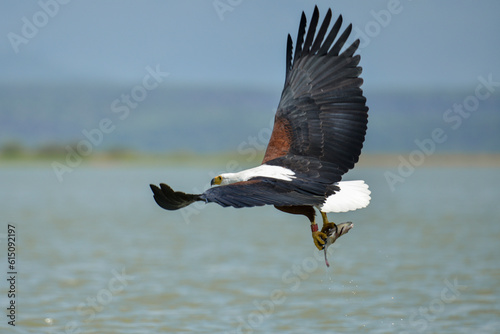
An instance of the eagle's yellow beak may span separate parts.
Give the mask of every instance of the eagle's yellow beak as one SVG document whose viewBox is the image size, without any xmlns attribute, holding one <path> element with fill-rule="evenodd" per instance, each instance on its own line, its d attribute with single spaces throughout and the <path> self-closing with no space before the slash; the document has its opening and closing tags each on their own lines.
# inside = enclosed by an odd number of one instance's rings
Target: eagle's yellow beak
<svg viewBox="0 0 500 334">
<path fill-rule="evenodd" d="M 218 176 L 214 178 L 211 181 L 211 186 L 216 185 L 220 185 L 222 181 L 222 177 L 220 176 Z"/>
</svg>

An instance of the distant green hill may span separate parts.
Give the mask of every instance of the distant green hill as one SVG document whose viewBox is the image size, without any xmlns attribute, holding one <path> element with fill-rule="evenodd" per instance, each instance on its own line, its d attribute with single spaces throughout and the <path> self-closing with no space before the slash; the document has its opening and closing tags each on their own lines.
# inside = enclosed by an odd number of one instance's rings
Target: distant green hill
<svg viewBox="0 0 500 334">
<path fill-rule="evenodd" d="M 280 91 L 268 91 L 255 89 L 177 86 L 168 83 L 150 91 L 141 90 L 132 86 L 120 86 L 101 84 L 33 85 L 0 85 L 0 145 L 11 149 L 17 145 L 23 147 L 49 149 L 86 141 L 92 142 L 92 151 L 117 150 L 137 150 L 147 152 L 173 152 L 186 151 L 200 153 L 235 151 L 250 157 L 265 146 L 269 137 L 275 110 L 279 101 Z M 365 92 L 370 109 L 367 139 L 365 145 L 365 152 L 395 152 L 410 151 L 418 148 L 416 141 L 431 139 L 434 129 L 441 129 L 447 138 L 435 148 L 441 152 L 500 152 L 500 93 L 479 102 L 475 109 L 462 115 L 453 110 L 454 105 L 463 104 L 474 92 Z"/>
</svg>

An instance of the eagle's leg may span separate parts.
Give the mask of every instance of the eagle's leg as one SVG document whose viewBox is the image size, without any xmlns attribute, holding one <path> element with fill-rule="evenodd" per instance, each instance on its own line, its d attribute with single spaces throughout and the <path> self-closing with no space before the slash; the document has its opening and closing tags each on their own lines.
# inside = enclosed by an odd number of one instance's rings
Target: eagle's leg
<svg viewBox="0 0 500 334">
<path fill-rule="evenodd" d="M 323 249 L 326 242 L 327 234 L 325 234 L 322 229 L 322 231 L 318 231 L 318 226 L 316 222 L 312 220 L 311 225 L 311 229 L 312 233 L 313 241 L 318 250 L 322 250 Z"/>
</svg>

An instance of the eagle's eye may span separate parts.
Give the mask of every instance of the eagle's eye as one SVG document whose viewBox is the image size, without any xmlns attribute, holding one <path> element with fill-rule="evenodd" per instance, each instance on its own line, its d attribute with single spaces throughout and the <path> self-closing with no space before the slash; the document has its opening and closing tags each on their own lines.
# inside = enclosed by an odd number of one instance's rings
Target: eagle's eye
<svg viewBox="0 0 500 334">
<path fill-rule="evenodd" d="M 220 176 L 216 176 L 218 177 L 213 178 L 211 182 L 212 187 L 214 185 L 220 185 L 222 181 L 222 177 Z"/>
</svg>

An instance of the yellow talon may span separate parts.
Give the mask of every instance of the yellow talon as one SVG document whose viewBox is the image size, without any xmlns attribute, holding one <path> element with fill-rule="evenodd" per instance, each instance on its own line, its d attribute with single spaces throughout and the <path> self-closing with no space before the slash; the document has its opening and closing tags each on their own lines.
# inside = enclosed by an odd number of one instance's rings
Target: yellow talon
<svg viewBox="0 0 500 334">
<path fill-rule="evenodd" d="M 319 250 L 323 250 L 325 246 L 328 235 L 331 235 L 337 227 L 335 223 L 329 222 L 327 216 L 325 212 L 320 211 L 323 221 L 323 225 L 321 231 L 318 231 L 318 226 L 314 220 L 311 224 L 311 228 L 313 240 L 315 245 Z"/>
<path fill-rule="evenodd" d="M 336 224 L 332 222 L 329 222 L 327 216 L 325 212 L 320 211 L 323 221 L 323 225 L 321 231 L 322 232 L 326 234 L 324 235 L 328 235 L 336 228 Z M 325 238 L 326 240 L 326 237 Z"/>
<path fill-rule="evenodd" d="M 319 249 L 317 250 L 322 250 L 326 241 L 327 235 L 324 233 L 320 231 L 315 231 L 311 233 L 313 234 L 312 235 L 315 246 Z"/>
</svg>

